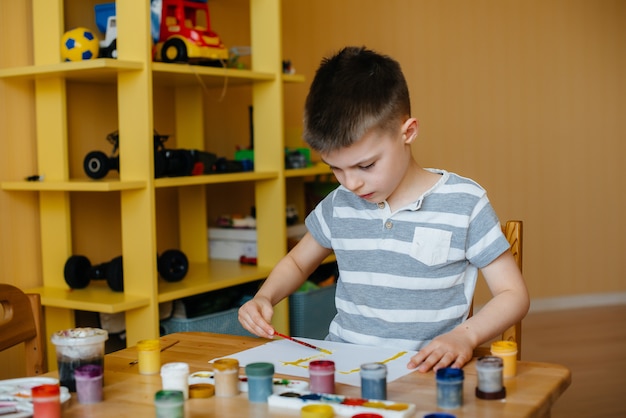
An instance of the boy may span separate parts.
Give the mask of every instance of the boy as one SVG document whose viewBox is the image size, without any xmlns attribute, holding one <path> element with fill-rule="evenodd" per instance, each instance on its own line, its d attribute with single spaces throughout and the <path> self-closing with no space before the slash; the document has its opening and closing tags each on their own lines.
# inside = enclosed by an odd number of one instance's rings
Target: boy
<svg viewBox="0 0 626 418">
<path fill-rule="evenodd" d="M 421 168 L 412 156 L 411 145 L 418 135 L 418 121 L 411 116 L 408 88 L 399 64 L 390 58 L 364 48 L 346 47 L 334 56 L 323 60 L 312 83 L 305 105 L 304 138 L 331 168 L 340 185 L 323 200 L 305 220 L 309 232 L 275 267 L 254 298 L 241 307 L 238 318 L 246 329 L 260 337 L 273 338 L 274 330 L 270 324 L 274 305 L 297 289 L 333 250 L 336 256 L 339 270 L 335 301 L 338 313 L 330 325 L 328 340 L 341 342 L 419 350 L 406 366 L 424 372 L 445 367 L 460 368 L 471 359 L 475 347 L 489 340 L 525 316 L 529 306 L 529 297 L 521 274 L 515 263 L 497 217 L 483 189 L 475 182 L 446 171 Z M 467 319 L 479 268 L 482 272 L 493 297 L 478 313 Z"/>
</svg>

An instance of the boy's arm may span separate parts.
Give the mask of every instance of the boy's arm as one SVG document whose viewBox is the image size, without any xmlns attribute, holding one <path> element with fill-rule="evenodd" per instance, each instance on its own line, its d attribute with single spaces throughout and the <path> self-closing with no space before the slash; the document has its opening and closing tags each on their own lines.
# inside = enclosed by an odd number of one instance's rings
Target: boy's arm
<svg viewBox="0 0 626 418">
<path fill-rule="evenodd" d="M 493 338 L 513 324 L 518 322 L 528 313 L 529 303 L 529 296 L 524 280 L 510 251 L 506 251 L 481 271 L 493 296 L 491 300 L 473 316 L 448 333 L 439 336 L 416 354 L 408 364 L 408 368 L 415 368 L 424 373 L 432 368 L 437 369 L 445 367 L 461 367 L 471 359 L 474 348 L 483 343 Z"/>
<path fill-rule="evenodd" d="M 273 314 L 273 306 L 298 289 L 329 254 L 332 250 L 320 246 L 308 232 L 289 253 L 279 261 L 254 297 L 239 309 L 239 321 L 245 329 L 258 336 L 272 339 L 274 332 L 271 322 Z"/>
</svg>

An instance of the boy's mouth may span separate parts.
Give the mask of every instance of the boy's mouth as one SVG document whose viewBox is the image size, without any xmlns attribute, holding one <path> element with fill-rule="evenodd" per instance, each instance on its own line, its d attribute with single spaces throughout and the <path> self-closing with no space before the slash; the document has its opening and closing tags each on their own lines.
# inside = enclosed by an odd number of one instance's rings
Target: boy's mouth
<svg viewBox="0 0 626 418">
<path fill-rule="evenodd" d="M 371 199 L 371 197 L 375 194 L 373 193 L 369 193 L 367 194 L 359 195 L 359 197 L 365 200 L 367 200 Z"/>
</svg>

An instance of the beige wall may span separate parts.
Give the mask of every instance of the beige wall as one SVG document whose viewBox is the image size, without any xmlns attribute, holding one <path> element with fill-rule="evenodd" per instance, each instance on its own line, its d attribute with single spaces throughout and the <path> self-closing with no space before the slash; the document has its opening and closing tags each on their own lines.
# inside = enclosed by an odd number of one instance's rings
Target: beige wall
<svg viewBox="0 0 626 418">
<path fill-rule="evenodd" d="M 502 220 L 516 218 L 525 221 L 525 275 L 533 298 L 541 298 L 626 291 L 625 233 L 626 181 L 622 163 L 626 152 L 626 24 L 626 1 L 520 0 L 446 1 L 434 0 L 318 0 L 314 1 L 284 0 L 284 57 L 292 60 L 296 70 L 311 80 L 321 57 L 347 45 L 364 45 L 395 57 L 403 66 L 412 94 L 413 115 L 420 120 L 420 135 L 413 152 L 423 166 L 444 168 L 475 179 L 485 187 Z M 287 89 L 288 103 L 302 103 L 307 92 L 306 86 Z M 298 126 L 302 117 L 299 107 L 288 107 L 287 125 Z"/>
<path fill-rule="evenodd" d="M 626 136 L 623 121 L 626 110 L 626 2 L 619 0 L 487 0 L 479 1 L 425 0 L 283 0 L 284 55 L 310 83 L 321 57 L 349 44 L 364 45 L 397 58 L 403 66 L 412 92 L 413 112 L 422 125 L 414 152 L 422 165 L 443 168 L 474 178 L 485 187 L 501 219 L 519 218 L 525 222 L 525 274 L 533 299 L 626 292 L 625 249 L 626 177 L 621 170 L 626 148 Z M 0 280 L 27 288 L 41 284 L 37 193 L 0 191 Z M 32 83 L 0 83 L 0 180 L 15 180 L 36 172 Z M 0 1 L 0 40 L 12 39 L 14 47 L 0 47 L 0 68 L 32 63 L 30 0 Z M 208 116 L 207 141 L 247 144 L 247 120 L 234 122 L 224 129 L 214 129 L 231 105 L 245 118 L 247 109 L 242 107 L 238 89 L 231 89 L 220 103 L 221 91 L 207 93 L 207 98 L 221 112 Z M 115 123 L 113 115 L 87 116 L 69 124 L 76 142 L 72 152 L 79 156 L 91 149 L 109 149 L 104 137 Z M 309 83 L 285 86 L 288 145 L 298 145 L 302 105 Z M 227 1 L 212 0 L 213 26 L 229 45 L 243 45 L 246 31 L 234 31 Z M 111 229 L 113 245 L 77 234 L 74 248 L 100 262 L 117 255 L 118 227 Z M 97 94 L 102 87 L 92 86 L 90 90 L 72 89 L 69 96 Z M 115 204 L 94 216 L 101 220 L 108 213 L 119 219 Z M 75 223 L 92 225 L 86 213 L 77 211 Z M 167 112 L 168 104 L 156 104 L 154 113 Z M 159 126 L 161 117 L 155 117 L 156 128 L 163 132 L 172 126 Z M 72 204 L 80 205 L 85 196 L 77 193 Z M 80 170 L 80 161 L 74 161 L 72 171 Z M 160 246 L 171 238 L 159 236 Z M 234 4 L 243 11 L 245 1 Z M 69 23 L 78 18 L 67 16 Z"/>
</svg>

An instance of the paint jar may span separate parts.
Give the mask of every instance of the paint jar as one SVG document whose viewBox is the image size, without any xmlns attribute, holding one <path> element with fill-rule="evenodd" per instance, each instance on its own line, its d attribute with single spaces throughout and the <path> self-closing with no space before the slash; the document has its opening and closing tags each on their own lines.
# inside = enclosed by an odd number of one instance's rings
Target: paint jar
<svg viewBox="0 0 626 418">
<path fill-rule="evenodd" d="M 456 416 L 451 414 L 439 412 L 435 412 L 435 413 L 428 414 L 423 417 L 424 418 L 456 418 Z"/>
<path fill-rule="evenodd" d="M 496 399 L 500 399 L 505 398 L 506 390 L 503 386 L 503 362 L 502 358 L 494 356 L 484 356 L 477 359 L 476 368 L 478 376 L 478 385 L 476 388 L 476 397 L 487 400 Z"/>
<path fill-rule="evenodd" d="M 510 341 L 496 341 L 491 344 L 491 354 L 498 357 L 502 358 L 503 362 L 503 378 L 509 378 L 516 376 L 517 362 L 517 343 Z"/>
<path fill-rule="evenodd" d="M 273 384 L 274 366 L 272 363 L 258 362 L 249 364 L 245 367 L 245 371 L 248 382 L 248 398 L 250 402 L 257 403 L 263 403 L 267 402 L 268 398 L 273 392 Z"/>
<path fill-rule="evenodd" d="M 83 328 L 76 328 L 59 331 L 53 334 L 50 341 L 55 345 L 60 385 L 68 388 L 70 392 L 76 392 L 76 386 L 74 378 L 74 371 L 79 367 L 86 364 L 95 364 L 104 367 L 105 342 L 108 338 L 108 332 L 104 329 L 85 327 Z"/>
<path fill-rule="evenodd" d="M 56 384 L 45 384 L 37 386 L 31 388 L 31 398 L 33 406 L 33 418 L 61 418 L 60 386 Z"/>
<path fill-rule="evenodd" d="M 316 360 L 310 362 L 309 365 L 310 391 L 314 393 L 318 393 L 335 394 L 335 363 L 330 360 Z"/>
<path fill-rule="evenodd" d="M 160 343 L 158 339 L 150 339 L 146 340 L 142 340 L 137 343 L 138 368 L 141 375 L 149 375 L 158 374 L 161 366 L 160 351 Z"/>
<path fill-rule="evenodd" d="M 76 383 L 78 402 L 82 404 L 88 404 L 101 402 L 103 399 L 103 371 L 102 366 L 91 364 L 87 364 L 76 369 L 74 375 Z"/>
<path fill-rule="evenodd" d="M 189 385 L 189 398 L 193 399 L 194 398 L 209 398 L 215 394 L 215 389 L 214 385 L 207 383 L 198 383 Z"/>
<path fill-rule="evenodd" d="M 156 393 L 155 396 L 154 402 L 156 410 L 156 418 L 184 418 L 184 395 L 182 391 L 176 390 L 161 390 Z"/>
<path fill-rule="evenodd" d="M 361 388 L 361 397 L 365 399 L 386 400 L 387 398 L 387 383 L 386 379 L 387 375 L 387 369 L 386 364 L 375 362 L 373 363 L 365 363 L 360 366 Z"/>
<path fill-rule="evenodd" d="M 334 410 L 331 405 L 319 404 L 315 404 L 311 405 L 307 405 L 302 407 L 300 413 L 301 418 L 330 418 L 334 417 Z"/>
<path fill-rule="evenodd" d="M 239 363 L 237 359 L 229 358 L 223 358 L 214 361 L 213 366 L 214 370 L 215 388 L 215 395 L 219 397 L 232 397 L 239 394 Z"/>
<path fill-rule="evenodd" d="M 161 368 L 162 388 L 164 390 L 168 390 L 181 391 L 185 400 L 189 398 L 188 378 L 189 374 L 189 364 L 182 362 L 165 363 Z"/>
<path fill-rule="evenodd" d="M 438 407 L 446 409 L 452 409 L 461 407 L 463 403 L 463 387 L 464 373 L 462 369 L 452 368 L 443 368 L 436 371 L 437 397 L 437 403 Z"/>
<path fill-rule="evenodd" d="M 351 418 L 384 418 L 383 415 L 378 414 L 374 413 L 360 413 L 355 415 L 354 416 L 353 414 Z"/>
</svg>

